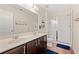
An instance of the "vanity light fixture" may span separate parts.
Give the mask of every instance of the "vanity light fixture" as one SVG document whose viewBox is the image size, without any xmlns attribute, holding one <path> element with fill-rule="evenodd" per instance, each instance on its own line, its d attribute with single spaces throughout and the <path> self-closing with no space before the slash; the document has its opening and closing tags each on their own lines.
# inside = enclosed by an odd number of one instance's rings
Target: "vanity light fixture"
<svg viewBox="0 0 79 59">
<path fill-rule="evenodd" d="M 39 10 L 39 8 L 37 6 L 33 4 L 32 8 L 35 10 Z"/>
<path fill-rule="evenodd" d="M 28 7 L 29 5 L 29 8 L 38 9 L 36 5 L 34 4 L 27 4 Z M 25 3 L 24 6 L 26 6 L 26 5 Z"/>
</svg>

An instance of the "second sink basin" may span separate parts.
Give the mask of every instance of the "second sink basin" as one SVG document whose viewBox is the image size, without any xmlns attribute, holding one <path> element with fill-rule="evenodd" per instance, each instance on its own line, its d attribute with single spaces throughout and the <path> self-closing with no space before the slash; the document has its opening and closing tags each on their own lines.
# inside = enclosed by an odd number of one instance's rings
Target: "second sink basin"
<svg viewBox="0 0 79 59">
<path fill-rule="evenodd" d="M 27 36 L 23 35 L 25 36 L 20 36 L 17 38 L 22 39 L 34 36 L 35 35 L 25 35 Z"/>
</svg>

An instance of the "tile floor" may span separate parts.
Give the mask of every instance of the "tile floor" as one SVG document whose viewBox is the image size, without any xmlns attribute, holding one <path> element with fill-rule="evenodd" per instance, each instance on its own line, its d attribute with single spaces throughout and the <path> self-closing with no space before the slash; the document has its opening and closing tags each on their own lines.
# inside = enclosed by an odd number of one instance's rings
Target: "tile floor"
<svg viewBox="0 0 79 59">
<path fill-rule="evenodd" d="M 56 47 L 56 44 L 54 43 L 50 44 L 46 47 L 50 50 L 52 50 L 58 53 L 59 54 L 74 54 L 74 52 L 72 48 L 69 49 L 71 50 L 67 50 L 62 48 Z"/>
</svg>

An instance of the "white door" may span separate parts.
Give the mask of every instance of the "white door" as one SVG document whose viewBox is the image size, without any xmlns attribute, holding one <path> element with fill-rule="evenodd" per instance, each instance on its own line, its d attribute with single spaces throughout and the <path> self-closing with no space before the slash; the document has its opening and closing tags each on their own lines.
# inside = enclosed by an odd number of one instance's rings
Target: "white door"
<svg viewBox="0 0 79 59">
<path fill-rule="evenodd" d="M 71 24 L 70 26 L 71 22 L 71 16 L 67 15 L 61 15 L 63 16 L 59 16 L 58 19 L 58 42 L 62 42 L 61 43 L 69 45 L 72 44 L 71 37 Z"/>
<path fill-rule="evenodd" d="M 73 48 L 75 52 L 75 53 L 79 53 L 79 5 L 77 4 L 78 5 L 73 5 Z"/>
<path fill-rule="evenodd" d="M 79 21 L 73 21 L 73 46 L 75 53 L 79 53 Z"/>
</svg>

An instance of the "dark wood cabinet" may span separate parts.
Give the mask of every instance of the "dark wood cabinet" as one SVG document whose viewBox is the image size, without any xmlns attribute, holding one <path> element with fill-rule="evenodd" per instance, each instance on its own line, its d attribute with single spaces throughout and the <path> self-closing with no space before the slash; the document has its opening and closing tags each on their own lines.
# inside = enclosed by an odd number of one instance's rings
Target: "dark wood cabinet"
<svg viewBox="0 0 79 59">
<path fill-rule="evenodd" d="M 46 49 L 47 47 L 47 35 L 45 35 L 43 36 L 28 42 L 24 44 L 9 50 L 2 53 L 0 54 L 25 54 L 23 53 L 28 54 L 39 54 L 43 53 L 45 47 Z"/>
<path fill-rule="evenodd" d="M 44 41 L 43 42 L 44 48 L 47 48 L 47 36 L 46 34 L 43 38 Z"/>
<path fill-rule="evenodd" d="M 45 47 L 46 49 L 47 47 L 47 36 L 46 35 L 41 37 L 40 37 L 27 43 L 26 43 L 25 47 L 26 51 L 26 54 L 39 54 L 43 53 Z"/>
<path fill-rule="evenodd" d="M 36 39 L 31 41 L 27 43 L 26 44 L 25 48 L 26 50 L 26 54 L 36 54 L 37 52 L 37 40 Z"/>
<path fill-rule="evenodd" d="M 41 37 L 37 39 L 37 53 L 39 54 L 43 52 L 43 42 L 42 37 Z"/>
<path fill-rule="evenodd" d="M 47 36 L 45 36 L 47 35 L 43 36 L 37 39 L 37 52 L 38 54 L 43 53 L 44 49 L 47 48 Z"/>
<path fill-rule="evenodd" d="M 5 52 L 2 53 L 4 54 L 23 54 L 24 52 L 24 45 L 23 45 L 16 47 Z"/>
</svg>

